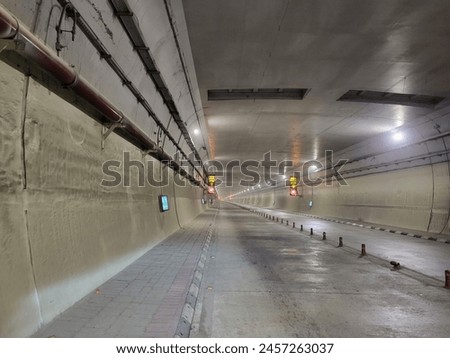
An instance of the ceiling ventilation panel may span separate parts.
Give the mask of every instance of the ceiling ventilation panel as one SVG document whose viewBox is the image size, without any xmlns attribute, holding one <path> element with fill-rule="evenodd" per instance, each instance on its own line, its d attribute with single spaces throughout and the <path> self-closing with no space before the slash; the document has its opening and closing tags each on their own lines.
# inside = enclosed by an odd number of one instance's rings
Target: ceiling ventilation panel
<svg viewBox="0 0 450 358">
<path fill-rule="evenodd" d="M 368 103 L 391 104 L 433 108 L 446 98 L 444 97 L 426 95 L 409 94 L 386 92 L 382 92 L 363 90 L 350 90 L 338 99 L 338 101 L 361 102 Z"/>
<path fill-rule="evenodd" d="M 309 91 L 309 89 L 303 88 L 266 88 L 262 89 L 222 89 L 208 90 L 208 101 L 231 100 L 258 100 L 262 99 L 267 100 L 277 99 L 288 100 L 302 100 Z"/>
</svg>

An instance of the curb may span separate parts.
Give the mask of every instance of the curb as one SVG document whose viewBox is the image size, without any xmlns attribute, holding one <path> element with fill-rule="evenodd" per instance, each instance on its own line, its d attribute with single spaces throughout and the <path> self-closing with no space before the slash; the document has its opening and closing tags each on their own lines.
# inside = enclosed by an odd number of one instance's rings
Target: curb
<svg viewBox="0 0 450 358">
<path fill-rule="evenodd" d="M 342 224 L 354 226 L 367 229 L 382 231 L 394 234 L 416 238 L 424 239 L 426 240 L 450 244 L 450 239 L 445 239 L 410 233 L 404 231 L 394 230 L 386 228 L 367 225 L 359 224 L 352 222 L 341 220 L 334 219 L 323 217 L 307 214 L 302 213 L 301 215 L 308 217 Z M 243 209 L 256 213 L 263 213 L 254 209 L 234 204 Z"/>
<path fill-rule="evenodd" d="M 348 225 L 354 226 L 362 228 L 381 231 L 388 232 L 394 234 L 411 237 L 425 239 L 431 241 L 439 242 L 443 243 L 450 244 L 450 240 L 441 238 L 432 237 L 411 233 L 403 231 L 390 229 L 386 228 L 367 225 L 357 224 L 357 223 L 340 220 L 328 218 L 313 215 L 305 214 L 301 214 L 303 215 L 314 218 L 332 222 Z"/>
<path fill-rule="evenodd" d="M 175 332 L 174 338 L 188 338 L 190 334 L 192 324 L 194 316 L 195 308 L 198 298 L 200 290 L 200 287 L 207 258 L 207 253 L 209 249 L 214 231 L 214 226 L 217 213 L 208 231 L 207 238 L 203 246 L 199 260 L 190 286 L 182 312 L 177 328 Z"/>
</svg>

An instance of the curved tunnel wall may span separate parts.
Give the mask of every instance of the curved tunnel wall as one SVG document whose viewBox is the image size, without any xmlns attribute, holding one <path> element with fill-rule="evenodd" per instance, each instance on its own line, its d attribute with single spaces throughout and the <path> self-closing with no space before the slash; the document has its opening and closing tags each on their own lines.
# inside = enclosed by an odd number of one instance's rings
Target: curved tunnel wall
<svg viewBox="0 0 450 358">
<path fill-rule="evenodd" d="M 448 100 L 437 108 L 430 110 L 417 120 L 403 123 L 397 130 L 404 137 L 400 141 L 392 139 L 395 132 L 385 132 L 332 154 L 334 165 L 341 159 L 349 160 L 340 170 L 348 185 L 339 185 L 335 180 L 329 187 L 324 184 L 314 187 L 300 186 L 298 190 L 302 197 L 290 197 L 287 187 L 257 190 L 233 198 L 235 202 L 263 207 L 270 207 L 322 216 L 342 218 L 433 233 L 450 234 L 450 104 Z M 318 161 L 325 167 L 330 167 L 330 161 L 323 158 Z M 326 172 L 320 170 L 317 175 L 322 178 Z M 309 208 L 307 203 L 313 200 L 313 207 Z M 286 175 L 293 174 L 289 170 Z"/>
<path fill-rule="evenodd" d="M 321 216 L 342 218 L 411 229 L 428 232 L 449 234 L 449 187 L 448 164 L 443 163 L 435 165 L 377 174 L 350 179 L 348 181 L 349 186 L 340 186 L 307 188 L 303 188 L 303 197 L 290 197 L 287 188 L 277 189 L 256 194 L 238 199 L 239 203 L 261 207 L 271 207 L 279 209 L 305 213 Z M 313 199 L 313 207 L 309 208 L 307 203 Z"/>
<path fill-rule="evenodd" d="M 100 185 L 102 179 L 111 179 L 102 173 L 102 164 L 107 160 L 123 161 L 123 151 L 130 152 L 130 160 L 142 161 L 142 153 L 116 135 L 109 136 L 103 151 L 101 147 L 101 126 L 32 80 L 27 95 L 23 94 L 26 77 L 0 62 L 1 83 L 0 92 L 0 116 L 3 129 L 0 133 L 0 203 L 0 303 L 0 336 L 23 336 L 33 333 L 41 324 L 46 323 L 139 257 L 153 246 L 191 220 L 203 210 L 201 203 L 202 190 L 187 183 L 185 188 L 173 184 L 173 170 L 163 169 L 169 180 L 169 186 L 159 188 L 150 186 L 138 187 L 138 169 L 132 167 L 129 188 L 121 184 L 111 189 Z M 158 194 L 168 194 L 172 210 L 163 214 L 158 211 Z M 153 175 L 158 179 L 162 165 L 155 161 Z M 22 115 L 26 115 L 23 148 L 21 131 Z"/>
</svg>

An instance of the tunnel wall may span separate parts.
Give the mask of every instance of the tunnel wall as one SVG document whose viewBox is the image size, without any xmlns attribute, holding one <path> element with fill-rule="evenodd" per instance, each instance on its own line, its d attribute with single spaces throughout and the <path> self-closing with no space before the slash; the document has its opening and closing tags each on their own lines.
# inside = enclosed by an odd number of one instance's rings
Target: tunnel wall
<svg viewBox="0 0 450 358">
<path fill-rule="evenodd" d="M 38 83 L 0 61 L 0 337 L 21 337 L 28 336 L 127 266 L 155 245 L 190 221 L 205 209 L 201 204 L 202 190 L 177 177 L 184 185 L 174 184 L 175 173 L 157 161 L 153 161 L 127 142 L 115 134 L 108 137 L 103 150 L 101 146 L 102 127 L 91 118 Z M 110 70 L 80 35 L 62 54 L 66 61 L 73 64 L 90 82 L 135 121 L 153 138 L 155 126 Z M 153 99 L 154 111 L 167 122 L 170 116 L 150 80 L 144 77 L 133 52 L 117 20 L 113 20 L 111 10 L 103 3 L 98 7 L 89 1 L 77 1 L 81 11 L 85 13 L 94 26 L 102 27 L 98 33 L 105 39 L 109 38 L 105 27 L 109 25 L 113 35 L 110 45 L 122 56 L 119 60 L 134 79 L 139 79 L 139 84 L 146 96 Z M 163 66 L 169 88 L 176 93 L 177 104 L 183 119 L 191 115 L 185 81 L 177 64 L 165 58 L 175 58 L 173 39 L 167 33 L 167 23 L 157 32 L 153 31 L 149 42 L 158 47 L 156 57 Z M 36 34 L 51 45 L 55 40 L 56 11 L 51 11 L 56 1 L 43 1 L 39 12 L 35 12 L 35 1 L 6 1 L 1 2 L 29 27 L 36 20 Z M 118 186 L 112 187 L 101 185 L 102 180 L 112 180 L 101 168 L 106 161 L 116 160 L 123 169 L 125 151 L 130 154 L 130 160 L 144 162 L 146 166 L 143 175 L 146 180 L 148 170 L 155 179 L 166 176 L 169 184 L 158 188 L 147 183 L 139 185 L 138 169 L 133 167 Z M 144 2 L 148 8 L 139 12 L 140 16 L 161 17 L 164 3 Z M 170 212 L 159 213 L 158 197 L 162 193 L 170 197 Z M 98 14 L 103 14 L 104 25 L 98 21 Z M 178 137 L 177 128 L 172 126 L 173 135 Z M 124 185 L 125 178 L 129 178 L 129 185 Z M 168 144 L 165 150 L 174 152 Z M 148 16 L 152 6 L 155 11 Z"/>
<path fill-rule="evenodd" d="M 449 186 L 448 163 L 440 163 L 431 165 L 363 176 L 347 179 L 348 185 L 343 187 L 334 182 L 332 186 L 304 187 L 299 188 L 299 192 L 303 196 L 295 197 L 289 196 L 288 188 L 279 188 L 250 195 L 237 199 L 242 204 L 264 207 L 269 207 L 321 216 L 342 218 L 367 222 L 383 225 L 394 226 L 435 233 L 449 234 L 449 199 L 450 195 Z M 308 204 L 311 199 L 313 203 L 313 207 L 309 209 Z"/>
<path fill-rule="evenodd" d="M 402 140 L 395 140 L 392 131 L 376 135 L 336 152 L 330 151 L 331 155 L 316 159 L 317 169 L 311 176 L 311 180 L 328 178 L 332 177 L 331 185 L 322 184 L 312 187 L 304 184 L 305 172 L 299 167 L 285 171 L 286 176 L 295 174 L 300 180 L 298 190 L 301 197 L 290 197 L 288 188 L 284 186 L 284 180 L 279 180 L 274 188 L 269 187 L 261 180 L 262 188 L 235 196 L 232 200 L 240 203 L 264 207 L 270 207 L 321 216 L 341 218 L 434 233 L 450 234 L 450 101 L 446 100 L 425 114 L 413 120 L 405 119 L 405 123 L 396 129 L 402 134 Z M 336 176 L 329 176 L 336 169 L 347 182 L 342 184 L 336 180 Z M 341 166 L 335 166 L 341 159 L 346 163 Z M 314 202 L 312 208 L 307 207 L 310 200 Z M 280 178 L 275 175 L 274 180 Z"/>
<path fill-rule="evenodd" d="M 40 325 L 47 322 L 143 254 L 153 246 L 191 220 L 202 211 L 201 202 L 202 190 L 185 183 L 186 187 L 174 186 L 172 170 L 164 169 L 169 185 L 162 188 L 151 187 L 148 183 L 143 187 L 138 187 L 138 169 L 131 167 L 130 186 L 109 188 L 100 185 L 103 179 L 111 180 L 102 171 L 102 164 L 107 160 L 123 161 L 123 151 L 130 152 L 130 160 L 142 161 L 142 153 L 115 134 L 108 138 L 105 149 L 101 150 L 101 126 L 88 117 L 35 82 L 31 81 L 25 105 L 23 102 L 25 77 L 0 62 L 1 81 L 0 114 L 3 129 L 0 134 L 2 164 L 0 168 L 0 245 L 0 336 L 21 336 L 30 334 Z M 163 215 L 158 211 L 158 194 L 168 194 L 171 210 Z M 21 125 L 24 106 L 26 110 L 24 144 L 22 148 Z M 161 167 L 159 162 L 154 161 L 154 178 L 159 179 Z M 24 189 L 23 162 L 25 153 L 26 189 Z"/>
</svg>

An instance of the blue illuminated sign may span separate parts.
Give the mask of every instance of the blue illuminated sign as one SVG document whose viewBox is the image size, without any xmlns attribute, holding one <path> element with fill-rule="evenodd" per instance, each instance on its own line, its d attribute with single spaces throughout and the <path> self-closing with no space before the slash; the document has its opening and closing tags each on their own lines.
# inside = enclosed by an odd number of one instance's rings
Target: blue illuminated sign
<svg viewBox="0 0 450 358">
<path fill-rule="evenodd" d="M 160 195 L 159 198 L 160 211 L 162 212 L 166 212 L 169 211 L 169 203 L 168 196 L 166 195 Z"/>
</svg>

